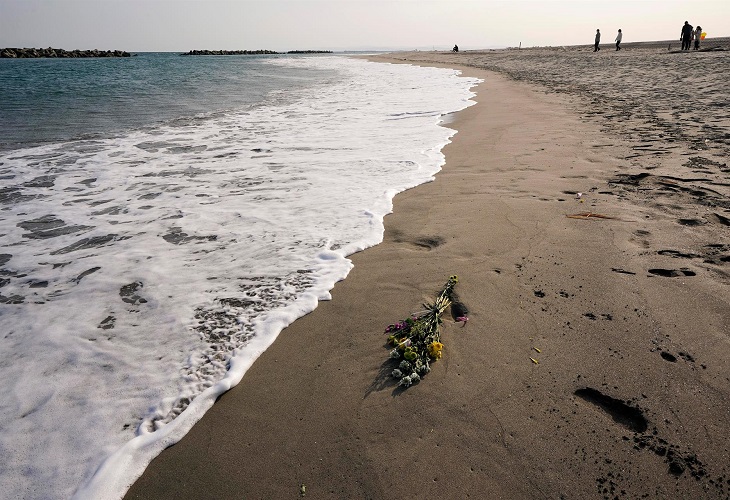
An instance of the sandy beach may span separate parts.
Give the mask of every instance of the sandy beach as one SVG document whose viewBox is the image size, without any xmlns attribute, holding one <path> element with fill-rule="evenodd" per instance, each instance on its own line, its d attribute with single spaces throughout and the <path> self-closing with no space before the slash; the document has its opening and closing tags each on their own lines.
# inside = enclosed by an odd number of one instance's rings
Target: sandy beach
<svg viewBox="0 0 730 500">
<path fill-rule="evenodd" d="M 374 57 L 377 61 L 457 67 L 485 81 L 475 89 L 477 104 L 455 115 L 448 125 L 459 131 L 444 149 L 446 164 L 434 181 L 396 196 L 382 244 L 351 256 L 355 269 L 332 290 L 332 298 L 287 328 L 246 374 L 241 383 L 223 396 L 180 442 L 161 453 L 126 494 L 129 499 L 194 498 L 722 498 L 730 497 L 730 213 L 730 111 L 727 81 L 730 65 L 729 51 L 673 54 L 663 46 L 626 46 L 620 53 L 607 46 L 596 55 L 584 47 L 449 53 L 407 52 Z M 448 316 L 443 325 L 444 356 L 420 382 L 404 391 L 390 375 L 395 363 L 389 360 L 384 327 L 420 310 L 454 274 L 460 278 L 455 291 L 469 312 L 466 324 Z"/>
</svg>

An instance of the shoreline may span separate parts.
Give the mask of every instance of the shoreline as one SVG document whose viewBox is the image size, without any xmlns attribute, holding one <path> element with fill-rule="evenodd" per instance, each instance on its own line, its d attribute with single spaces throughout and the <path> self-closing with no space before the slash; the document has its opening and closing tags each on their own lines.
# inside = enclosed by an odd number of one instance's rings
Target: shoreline
<svg viewBox="0 0 730 500">
<path fill-rule="evenodd" d="M 355 267 L 331 292 L 332 298 L 285 329 L 236 386 L 225 394 L 181 441 L 156 457 L 125 498 L 293 497 L 305 493 L 318 498 L 556 497 L 579 498 L 655 496 L 725 497 L 730 490 L 728 450 L 723 436 L 730 406 L 727 274 L 723 267 L 730 250 L 724 208 L 715 206 L 698 226 L 683 226 L 664 204 L 647 202 L 646 187 L 630 184 L 650 180 L 630 157 L 637 152 L 618 130 L 596 126 L 595 118 L 578 115 L 579 102 L 483 69 L 459 66 L 464 75 L 486 79 L 476 88 L 477 104 L 457 113 L 448 126 L 459 131 L 443 150 L 447 162 L 434 181 L 396 195 L 382 243 L 350 257 Z M 461 278 L 455 290 L 470 312 L 466 326 L 447 319 L 443 326 L 444 355 L 421 382 L 402 392 L 391 377 L 383 328 L 413 312 L 432 298 L 452 273 Z M 453 59 L 422 61 L 423 53 L 392 54 L 402 62 L 457 67 Z M 701 215 L 691 200 L 670 199 L 675 211 L 697 221 Z M 691 246 L 715 245 L 717 256 L 692 257 Z"/>
</svg>

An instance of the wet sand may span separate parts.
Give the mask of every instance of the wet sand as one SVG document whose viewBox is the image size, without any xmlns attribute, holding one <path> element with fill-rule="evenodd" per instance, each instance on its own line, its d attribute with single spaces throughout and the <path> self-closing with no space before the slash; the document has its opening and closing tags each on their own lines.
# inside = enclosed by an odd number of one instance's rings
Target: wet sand
<svg viewBox="0 0 730 500">
<path fill-rule="evenodd" d="M 236 386 L 222 397 L 186 437 L 156 458 L 127 494 L 127 498 L 297 498 L 417 498 L 727 498 L 730 493 L 730 285 L 730 107 L 725 75 L 730 74 L 730 52 L 672 54 L 657 48 L 630 48 L 593 54 L 584 48 L 450 53 L 412 52 L 377 57 L 386 61 L 463 67 L 464 74 L 485 79 L 476 90 L 478 104 L 458 113 L 451 125 L 459 132 L 445 149 L 446 164 L 434 181 L 396 196 L 382 244 L 352 256 L 355 266 L 348 278 L 333 288 L 332 299 L 286 329 Z M 421 382 L 403 391 L 392 377 L 383 329 L 432 300 L 451 274 L 460 276 L 455 291 L 469 312 L 466 325 L 448 317 L 443 326 L 444 355 Z M 677 76 L 699 68 L 689 84 L 678 84 Z"/>
</svg>

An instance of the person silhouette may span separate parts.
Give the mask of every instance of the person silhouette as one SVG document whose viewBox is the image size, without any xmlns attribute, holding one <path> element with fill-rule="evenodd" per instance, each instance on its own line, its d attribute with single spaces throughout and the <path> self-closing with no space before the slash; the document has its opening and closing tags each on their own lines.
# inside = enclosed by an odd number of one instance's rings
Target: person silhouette
<svg viewBox="0 0 730 500">
<path fill-rule="evenodd" d="M 455 44 L 452 50 L 454 52 L 458 52 L 459 50 L 458 45 Z"/>
<path fill-rule="evenodd" d="M 683 26 L 681 32 L 680 40 L 682 41 L 682 50 L 689 50 L 693 34 L 693 26 L 689 24 L 686 20 Z"/>
<path fill-rule="evenodd" d="M 618 29 L 618 33 L 615 40 L 616 44 L 616 51 L 621 50 L 620 44 L 622 40 L 622 30 L 620 29 Z"/>
<path fill-rule="evenodd" d="M 601 36 L 600 31 L 598 28 L 596 31 L 595 39 L 594 52 L 599 51 L 600 49 L 599 45 Z"/>
<path fill-rule="evenodd" d="M 694 33 L 694 50 L 699 50 L 700 46 L 702 30 L 702 28 L 698 25 Z"/>
</svg>

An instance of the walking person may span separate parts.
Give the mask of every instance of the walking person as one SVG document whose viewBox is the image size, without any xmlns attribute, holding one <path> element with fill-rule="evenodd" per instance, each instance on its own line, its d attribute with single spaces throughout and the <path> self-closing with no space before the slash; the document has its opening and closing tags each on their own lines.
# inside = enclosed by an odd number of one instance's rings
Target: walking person
<svg viewBox="0 0 730 500">
<path fill-rule="evenodd" d="M 594 52 L 596 52 L 600 50 L 599 43 L 600 45 L 600 40 L 601 36 L 600 31 L 598 28 L 596 31 L 595 39 Z"/>
<path fill-rule="evenodd" d="M 680 39 L 682 42 L 682 50 L 690 50 L 690 46 L 693 32 L 693 26 L 688 23 L 686 20 L 682 28 Z"/>
<path fill-rule="evenodd" d="M 616 51 L 621 50 L 620 44 L 622 40 L 622 30 L 620 29 L 618 29 L 618 33 L 615 40 L 616 44 Z"/>
<path fill-rule="evenodd" d="M 697 27 L 694 33 L 694 50 L 699 50 L 701 42 L 702 27 L 698 26 Z"/>
</svg>

